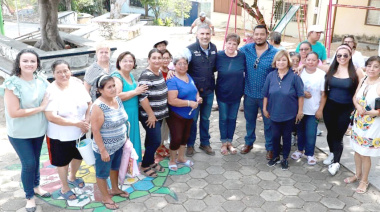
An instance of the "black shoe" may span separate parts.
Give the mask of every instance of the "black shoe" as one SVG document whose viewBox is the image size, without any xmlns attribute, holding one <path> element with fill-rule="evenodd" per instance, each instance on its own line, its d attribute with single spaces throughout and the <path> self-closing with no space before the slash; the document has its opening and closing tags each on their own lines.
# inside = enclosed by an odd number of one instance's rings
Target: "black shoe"
<svg viewBox="0 0 380 212">
<path fill-rule="evenodd" d="M 267 164 L 269 167 L 273 167 L 274 166 L 278 163 L 280 162 L 280 158 L 278 157 L 271 159 Z"/>
<path fill-rule="evenodd" d="M 283 159 L 281 162 L 282 171 L 283 170 L 288 170 L 289 167 L 287 159 Z"/>
</svg>

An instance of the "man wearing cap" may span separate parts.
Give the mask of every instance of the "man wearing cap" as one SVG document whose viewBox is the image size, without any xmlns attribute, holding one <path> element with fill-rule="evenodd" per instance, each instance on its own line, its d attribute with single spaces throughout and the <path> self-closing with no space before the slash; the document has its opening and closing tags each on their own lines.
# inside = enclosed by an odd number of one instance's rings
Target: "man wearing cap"
<svg viewBox="0 0 380 212">
<path fill-rule="evenodd" d="M 321 35 L 323 32 L 323 28 L 319 25 L 313 25 L 308 28 L 308 30 L 307 41 L 311 43 L 312 47 L 312 51 L 316 52 L 317 53 L 319 58 L 323 63 L 324 64 L 326 63 L 327 55 L 325 46 L 320 42 L 317 40 L 320 40 Z M 296 49 L 296 52 L 299 52 L 300 45 L 299 43 Z"/>
<path fill-rule="evenodd" d="M 155 44 L 154 44 L 153 48 L 155 48 L 159 50 L 160 51 L 165 50 L 167 48 L 168 42 L 169 41 L 163 40 L 161 41 L 160 41 Z"/>
<path fill-rule="evenodd" d="M 212 24 L 210 20 L 206 17 L 206 13 L 205 12 L 201 12 L 199 15 L 199 18 L 196 19 L 191 26 L 190 32 L 188 33 L 192 34 L 192 31 L 195 26 L 199 27 L 199 26 L 203 24 L 207 24 L 212 30 L 212 35 L 215 36 L 214 26 Z"/>
</svg>

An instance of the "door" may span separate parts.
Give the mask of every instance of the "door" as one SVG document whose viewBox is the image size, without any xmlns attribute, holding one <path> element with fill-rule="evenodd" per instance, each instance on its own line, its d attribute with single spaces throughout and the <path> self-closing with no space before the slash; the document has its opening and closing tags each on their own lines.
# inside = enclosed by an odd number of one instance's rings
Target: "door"
<svg viewBox="0 0 380 212">
<path fill-rule="evenodd" d="M 192 1 L 192 7 L 190 11 L 189 18 L 185 19 L 184 22 L 184 26 L 191 26 L 191 25 L 198 17 L 198 10 L 199 2 Z"/>
</svg>

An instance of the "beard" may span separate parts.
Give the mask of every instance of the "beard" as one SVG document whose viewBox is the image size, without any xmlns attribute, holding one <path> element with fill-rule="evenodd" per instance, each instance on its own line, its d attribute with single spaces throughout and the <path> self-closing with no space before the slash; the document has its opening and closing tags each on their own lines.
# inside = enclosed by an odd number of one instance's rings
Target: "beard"
<svg viewBox="0 0 380 212">
<path fill-rule="evenodd" d="M 264 41 L 260 43 L 258 42 L 256 42 L 256 45 L 259 46 L 264 46 L 266 43 L 266 41 Z"/>
</svg>

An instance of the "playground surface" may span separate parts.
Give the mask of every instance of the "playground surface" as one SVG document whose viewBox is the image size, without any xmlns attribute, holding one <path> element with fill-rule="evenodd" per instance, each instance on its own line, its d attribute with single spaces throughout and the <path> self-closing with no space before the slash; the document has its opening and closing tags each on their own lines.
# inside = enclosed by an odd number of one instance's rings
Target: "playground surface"
<svg viewBox="0 0 380 212">
<path fill-rule="evenodd" d="M 219 139 L 218 116 L 218 111 L 212 111 L 210 122 L 211 146 L 217 151 L 215 156 L 206 155 L 198 149 L 199 139 L 195 144 L 197 153 L 191 158 L 195 164 L 192 169 L 184 167 L 176 173 L 167 171 L 163 173 L 157 178 L 148 178 L 141 176 L 126 179 L 122 188 L 131 194 L 129 199 L 114 197 L 120 206 L 120 211 L 250 211 L 380 211 L 380 192 L 372 182 L 366 195 L 354 193 L 358 183 L 344 184 L 343 179 L 353 174 L 343 166 L 335 176 L 331 176 L 321 161 L 326 158 L 326 154 L 317 148 L 316 155 L 318 162 L 315 166 L 308 166 L 305 158 L 297 161 L 289 159 L 290 169 L 284 172 L 279 166 L 269 168 L 266 164 L 263 129 L 263 123 L 258 121 L 257 130 L 257 140 L 252 151 L 245 155 L 238 154 L 234 155 L 222 156 L 219 150 L 221 146 Z M 51 167 L 44 147 L 41 157 L 41 172 L 42 186 L 53 193 L 52 198 L 37 198 L 37 211 L 107 211 L 99 201 L 99 196 L 94 179 L 94 169 L 83 164 L 78 175 L 84 178 L 87 187 L 74 190 L 80 198 L 75 201 L 66 201 L 55 195 L 60 186 L 55 167 Z M 6 133 L 4 117 L 4 101 L 0 98 L 0 211 L 25 211 L 25 198 L 20 182 L 20 163 L 17 156 L 9 142 Z M 143 35 L 131 41 L 113 41 L 120 47 L 112 57 L 116 57 L 122 51 L 129 50 L 136 54 L 137 58 L 144 59 L 155 41 L 164 38 L 169 40 L 169 50 L 184 47 L 194 41 L 194 36 L 187 34 L 188 28 L 176 27 L 172 28 L 147 26 L 143 28 Z M 233 144 L 239 148 L 244 144 L 245 128 L 244 114 L 239 112 Z M 352 163 L 353 159 L 350 147 L 345 145 L 343 160 L 343 165 Z M 317 139 L 317 145 L 324 149 L 326 144 L 326 131 L 322 122 L 319 127 L 325 132 Z M 220 50 L 223 43 L 223 38 L 218 37 L 218 33 L 224 35 L 224 30 L 217 30 L 217 36 L 212 38 Z M 374 170 L 378 171 L 377 161 L 373 163 Z M 167 167 L 167 160 L 162 160 L 161 164 Z M 142 129 L 141 136 L 144 141 L 144 133 Z M 349 137 L 345 137 L 346 144 Z"/>
</svg>

